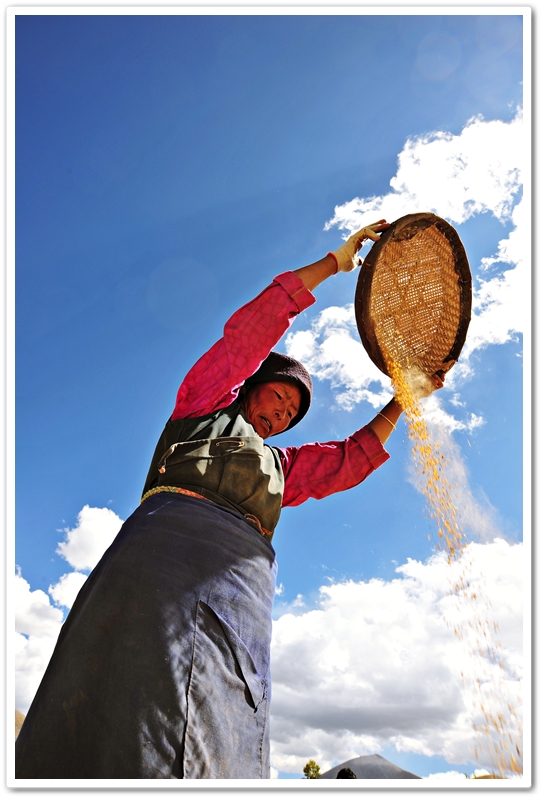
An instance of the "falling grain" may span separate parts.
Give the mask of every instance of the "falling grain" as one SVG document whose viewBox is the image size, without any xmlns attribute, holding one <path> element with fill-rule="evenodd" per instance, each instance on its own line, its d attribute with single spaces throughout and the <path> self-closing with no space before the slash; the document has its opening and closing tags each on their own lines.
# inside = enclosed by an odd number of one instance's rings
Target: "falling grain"
<svg viewBox="0 0 544 800">
<path fill-rule="evenodd" d="M 450 590 L 457 607 L 459 622 L 452 628 L 456 637 L 466 645 L 470 653 L 472 663 L 471 676 L 461 673 L 464 684 L 470 681 L 473 700 L 472 717 L 477 743 L 474 749 L 474 755 L 477 763 L 489 761 L 502 778 L 522 775 L 521 723 L 511 702 L 503 712 L 505 693 L 501 689 L 506 680 L 501 642 L 496 638 L 498 624 L 491 619 L 489 602 L 486 598 L 483 574 L 477 592 L 467 571 L 471 564 L 461 559 L 469 542 L 460 524 L 454 486 L 447 480 L 448 461 L 437 442 L 432 440 L 414 392 L 414 367 L 401 362 L 401 358 L 385 351 L 384 355 L 396 397 L 404 410 L 418 484 L 426 500 L 427 511 L 436 528 L 436 549 L 445 553 L 450 574 Z M 415 368 L 416 379 L 429 380 L 420 373 Z M 489 756 L 485 759 L 484 746 Z"/>
</svg>

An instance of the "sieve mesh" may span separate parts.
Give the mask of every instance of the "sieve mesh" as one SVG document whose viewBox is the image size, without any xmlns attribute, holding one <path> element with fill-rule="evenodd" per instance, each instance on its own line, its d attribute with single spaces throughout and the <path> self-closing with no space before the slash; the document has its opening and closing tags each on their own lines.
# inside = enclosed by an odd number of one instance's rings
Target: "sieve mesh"
<svg viewBox="0 0 544 800">
<path fill-rule="evenodd" d="M 412 214 L 397 220 L 382 236 L 367 255 L 358 282 L 355 306 L 357 322 L 362 341 L 371 358 L 382 371 L 387 373 L 383 354 L 388 353 L 402 367 L 416 365 L 428 376 L 439 370 L 447 371 L 458 357 L 465 338 L 470 318 L 471 290 L 470 272 L 464 249 L 454 229 L 442 219 L 432 214 Z"/>
</svg>

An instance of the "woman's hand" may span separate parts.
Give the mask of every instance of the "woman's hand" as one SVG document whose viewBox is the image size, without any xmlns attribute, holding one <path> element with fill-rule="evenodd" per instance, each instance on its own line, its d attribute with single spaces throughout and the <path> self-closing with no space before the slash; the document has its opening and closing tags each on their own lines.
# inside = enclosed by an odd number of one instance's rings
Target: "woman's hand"
<svg viewBox="0 0 544 800">
<path fill-rule="evenodd" d="M 438 371 L 431 376 L 427 376 L 417 369 L 413 368 L 406 371 L 405 375 L 415 400 L 423 399 L 429 396 L 438 389 L 441 389 L 444 385 L 445 372 L 441 370 Z"/>
<path fill-rule="evenodd" d="M 363 228 L 348 238 L 348 240 L 337 250 L 332 253 L 338 265 L 338 271 L 349 272 L 362 264 L 361 260 L 356 258 L 356 254 L 361 248 L 363 243 L 366 239 L 370 239 L 375 242 L 380 240 L 379 233 L 391 226 L 383 219 L 377 222 Z"/>
<path fill-rule="evenodd" d="M 355 257 L 365 239 L 379 240 L 379 233 L 390 226 L 384 219 L 362 229 L 353 235 L 335 252 L 330 252 L 317 262 L 300 268 L 294 271 L 300 278 L 308 289 L 312 291 L 323 281 L 340 271 L 349 272 L 361 264 L 356 264 Z"/>
<path fill-rule="evenodd" d="M 442 370 L 440 370 L 430 377 L 434 387 L 433 391 L 441 388 L 444 386 L 444 382 L 445 372 Z"/>
<path fill-rule="evenodd" d="M 401 415 L 403 410 L 399 401 L 394 397 L 376 416 L 368 425 L 378 437 L 383 445 L 396 428 L 396 424 Z M 431 376 L 424 376 L 421 372 L 420 375 L 426 380 L 419 382 L 417 386 L 411 385 L 411 389 L 413 394 L 416 399 L 420 399 L 428 396 L 434 391 L 443 387 L 445 373 L 441 369 Z"/>
</svg>

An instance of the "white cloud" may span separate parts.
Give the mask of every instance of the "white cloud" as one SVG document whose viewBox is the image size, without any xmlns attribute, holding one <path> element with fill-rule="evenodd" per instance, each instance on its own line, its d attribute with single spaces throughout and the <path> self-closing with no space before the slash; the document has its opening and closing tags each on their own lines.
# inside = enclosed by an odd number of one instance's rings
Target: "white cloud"
<svg viewBox="0 0 544 800">
<path fill-rule="evenodd" d="M 29 583 L 18 573 L 14 578 L 15 612 L 15 626 L 16 630 L 14 644 L 16 696 L 15 701 L 17 709 L 26 714 L 53 651 L 62 623 L 63 614 L 60 610 L 51 606 L 48 595 L 40 590 L 31 591 Z"/>
<path fill-rule="evenodd" d="M 471 779 L 481 778 L 493 774 L 498 775 L 500 772 L 490 773 L 489 771 L 482 769 L 475 769 L 470 775 L 454 771 L 450 771 L 443 773 L 433 773 L 422 778 L 429 783 L 435 783 L 439 784 L 441 788 L 448 786 L 454 786 L 464 782 L 468 779 L 473 780 Z"/>
<path fill-rule="evenodd" d="M 310 372 L 320 380 L 328 380 L 336 391 L 336 399 L 340 407 L 350 411 L 356 403 L 365 400 L 375 407 L 383 406 L 392 396 L 390 380 L 371 362 L 357 336 L 357 330 L 352 304 L 344 307 L 327 307 L 311 321 L 311 329 L 288 334 L 286 338 L 286 349 L 288 354 L 302 361 Z"/>
<path fill-rule="evenodd" d="M 431 211 L 456 223 L 462 223 L 475 214 L 489 211 L 500 220 L 505 221 L 510 218 L 522 181 L 523 155 L 526 146 L 521 113 L 510 123 L 495 120 L 487 122 L 480 118 L 471 119 L 459 135 L 441 131 L 408 139 L 398 158 L 398 170 L 390 182 L 393 191 L 385 195 L 368 198 L 357 198 L 336 207 L 334 215 L 326 224 L 326 229 L 336 226 L 351 233 L 378 218 L 384 217 L 391 220 L 416 211 Z"/>
<path fill-rule="evenodd" d="M 48 636 L 57 636 L 62 620 L 63 615 L 61 611 L 51 606 L 48 595 L 40 590 L 31 591 L 29 583 L 18 573 L 14 578 L 15 606 L 16 613 L 15 627 L 18 632 L 25 635 Z"/>
<path fill-rule="evenodd" d="M 14 580 L 16 618 L 15 663 L 16 706 L 22 713 L 26 713 L 48 664 L 60 631 L 64 615 L 62 610 L 51 605 L 48 595 L 40 590 L 31 591 L 30 585 L 19 572 Z M 73 530 L 65 529 L 66 539 L 57 550 L 76 570 L 93 568 L 115 537 L 123 522 L 112 510 L 105 508 L 95 508 L 85 505 L 78 515 L 78 525 Z M 56 605 L 70 609 L 77 594 L 87 579 L 86 575 L 78 571 L 63 574 L 56 584 L 50 586 L 48 590 Z"/>
<path fill-rule="evenodd" d="M 21 713 L 26 714 L 39 685 L 53 651 L 58 636 L 32 636 L 26 637 L 16 631 L 14 639 L 15 683 L 16 688 L 15 695 L 15 706 Z"/>
<path fill-rule="evenodd" d="M 63 556 L 75 570 L 82 570 L 94 568 L 107 548 L 113 541 L 123 522 L 110 508 L 96 508 L 85 505 L 78 515 L 78 525 L 73 529 L 64 529 L 67 538 L 64 542 L 60 542 L 56 552 Z"/>
<path fill-rule="evenodd" d="M 57 605 L 70 609 L 79 591 L 87 579 L 87 575 L 77 571 L 69 573 L 63 575 L 55 585 L 51 585 L 48 590 L 49 593 Z"/>
<path fill-rule="evenodd" d="M 396 570 L 400 577 L 392 581 L 349 582 L 322 587 L 319 607 L 299 615 L 285 614 L 274 622 L 272 645 L 272 764 L 282 772 L 300 772 L 309 757 L 315 758 L 324 770 L 341 761 L 394 745 L 398 750 L 440 756 L 452 763 L 474 762 L 473 747 L 479 742 L 472 725 L 477 716 L 474 709 L 474 673 L 484 677 L 485 701 L 491 714 L 505 712 L 509 732 L 518 733 L 505 705 L 510 701 L 517 707 L 521 672 L 521 591 L 522 547 L 498 540 L 490 544 L 470 544 L 460 561 L 450 567 L 441 553 L 423 563 L 411 561 Z M 499 627 L 505 671 L 488 662 L 482 674 L 482 659 L 473 654 L 482 632 L 471 628 L 477 607 L 487 613 L 490 604 Z M 473 585 L 480 600 L 461 602 L 451 594 L 451 585 L 461 575 Z M 490 768 L 484 751 L 477 766 Z M 460 639 L 453 632 L 454 627 L 466 634 Z"/>
<path fill-rule="evenodd" d="M 464 430 L 470 433 L 477 428 L 485 424 L 484 418 L 472 412 L 462 420 L 449 413 L 443 408 L 442 399 L 439 395 L 433 393 L 430 397 L 426 398 L 422 401 L 421 408 L 422 413 L 427 423 L 434 424 L 435 428 L 440 428 L 447 432 L 460 431 Z M 454 406 L 459 407 L 464 407 L 464 404 L 459 402 L 458 398 L 454 394 L 454 399 L 450 399 L 450 403 Z M 453 391 L 454 387 L 451 383 L 445 391 Z"/>
<path fill-rule="evenodd" d="M 433 773 L 423 779 L 425 780 L 434 782 L 438 782 L 444 785 L 455 785 L 460 783 L 464 783 L 467 779 L 467 777 L 464 773 L 460 773 L 455 771 L 449 771 L 445 773 Z"/>
<path fill-rule="evenodd" d="M 473 294 L 473 314 L 459 364 L 464 371 L 469 371 L 468 362 L 473 352 L 490 344 L 503 344 L 512 339 L 516 334 L 530 329 L 530 297 L 527 288 L 529 284 L 528 267 L 530 260 L 527 255 L 528 236 L 523 227 L 523 217 L 527 213 L 523 199 L 514 210 L 513 221 L 516 226 L 507 239 L 499 240 L 496 252 L 493 256 L 482 261 L 484 273 L 496 264 L 509 265 L 502 273 L 487 280 L 479 280 Z"/>
</svg>

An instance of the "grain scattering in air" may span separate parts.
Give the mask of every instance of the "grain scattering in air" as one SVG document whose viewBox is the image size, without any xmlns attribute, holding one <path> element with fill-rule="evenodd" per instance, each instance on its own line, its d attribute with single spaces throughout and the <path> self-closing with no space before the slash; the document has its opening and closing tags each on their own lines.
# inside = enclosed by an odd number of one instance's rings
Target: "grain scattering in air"
<svg viewBox="0 0 544 800">
<path fill-rule="evenodd" d="M 464 643 L 468 656 L 468 668 L 463 669 L 462 678 L 472 697 L 472 708 L 468 709 L 476 736 L 474 755 L 476 763 L 492 767 L 502 778 L 519 777 L 522 773 L 521 697 L 515 704 L 508 699 L 511 692 L 506 691 L 506 683 L 512 685 L 512 676 L 506 673 L 497 623 L 492 620 L 490 603 L 485 590 L 485 578 L 483 574 L 475 575 L 467 548 L 469 543 L 461 525 L 455 486 L 448 479 L 448 461 L 438 441 L 433 441 L 417 400 L 417 382 L 430 380 L 416 367 L 406 364 L 401 355 L 382 351 L 396 396 L 404 411 L 409 439 L 412 444 L 412 453 L 417 485 L 425 497 L 428 514 L 436 527 L 436 549 L 444 554 L 447 564 L 453 613 L 449 623 L 457 638 Z M 382 337 L 381 341 L 395 341 L 395 337 Z"/>
</svg>

